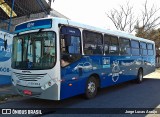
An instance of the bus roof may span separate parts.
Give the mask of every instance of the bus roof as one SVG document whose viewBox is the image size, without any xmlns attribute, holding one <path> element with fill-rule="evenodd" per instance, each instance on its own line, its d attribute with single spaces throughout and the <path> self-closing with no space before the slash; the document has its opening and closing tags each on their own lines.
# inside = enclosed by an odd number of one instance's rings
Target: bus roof
<svg viewBox="0 0 160 117">
<path fill-rule="evenodd" d="M 56 20 L 58 22 L 64 24 L 62 23 L 66 24 L 67 22 L 67 25 L 81 28 L 89 30 L 98 32 L 110 35 L 114 35 L 115 36 L 127 38 L 136 40 L 141 41 L 147 42 L 150 43 L 154 43 L 154 41 L 151 41 L 151 40 L 138 37 L 135 36 L 129 33 L 122 31 L 117 30 L 115 31 L 102 28 L 92 26 L 80 23 L 67 19 L 54 17 L 53 20 Z"/>
<path fill-rule="evenodd" d="M 70 26 L 84 29 L 97 32 L 110 35 L 116 36 L 120 37 L 127 38 L 135 40 L 142 41 L 150 43 L 154 43 L 154 41 L 151 41 L 151 40 L 138 37 L 137 37 L 133 35 L 132 34 L 117 30 L 115 31 L 102 28 L 92 26 L 81 23 L 78 23 L 78 22 L 67 19 L 55 17 L 51 17 L 47 18 L 42 18 L 34 20 L 32 20 L 25 22 L 22 23 L 15 26 L 18 26 L 25 23 L 34 21 L 39 20 L 47 19 L 51 19 L 55 21 L 59 24 L 69 25 Z"/>
</svg>

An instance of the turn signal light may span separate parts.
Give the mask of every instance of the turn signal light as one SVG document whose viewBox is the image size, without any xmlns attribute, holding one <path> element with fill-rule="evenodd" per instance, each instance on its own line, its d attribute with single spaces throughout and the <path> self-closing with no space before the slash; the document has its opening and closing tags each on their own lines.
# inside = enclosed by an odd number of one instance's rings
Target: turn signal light
<svg viewBox="0 0 160 117">
<path fill-rule="evenodd" d="M 70 86 L 72 86 L 71 82 L 69 85 Z"/>
</svg>

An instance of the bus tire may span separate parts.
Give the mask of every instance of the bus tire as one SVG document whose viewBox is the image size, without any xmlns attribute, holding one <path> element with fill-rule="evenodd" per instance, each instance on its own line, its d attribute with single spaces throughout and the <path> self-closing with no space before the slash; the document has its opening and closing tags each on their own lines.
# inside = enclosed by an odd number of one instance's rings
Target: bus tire
<svg viewBox="0 0 160 117">
<path fill-rule="evenodd" d="M 98 83 L 95 77 L 93 76 L 91 76 L 88 80 L 86 84 L 85 98 L 86 97 L 88 99 L 94 98 L 96 96 L 98 87 Z"/>
<path fill-rule="evenodd" d="M 143 70 L 141 69 L 139 69 L 137 75 L 136 83 L 137 82 L 138 83 L 142 83 L 143 79 Z"/>
</svg>

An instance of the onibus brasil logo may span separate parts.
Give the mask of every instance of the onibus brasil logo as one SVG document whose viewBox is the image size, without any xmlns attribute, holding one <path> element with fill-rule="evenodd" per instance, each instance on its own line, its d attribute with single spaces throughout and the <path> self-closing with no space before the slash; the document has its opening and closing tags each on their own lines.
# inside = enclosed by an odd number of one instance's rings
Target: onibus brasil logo
<svg viewBox="0 0 160 117">
<path fill-rule="evenodd" d="M 0 38 L 0 62 L 3 62 L 9 60 L 11 57 L 11 51 L 12 53 L 11 46 L 13 45 L 7 45 L 7 49 L 5 51 L 4 44 L 4 40 Z"/>
<path fill-rule="evenodd" d="M 109 76 L 112 76 L 112 80 L 113 82 L 117 82 L 119 78 L 120 74 L 124 73 L 121 71 L 120 72 L 119 61 L 113 61 L 113 64 L 112 67 L 113 65 L 112 69 L 112 73 L 109 74 Z"/>
</svg>

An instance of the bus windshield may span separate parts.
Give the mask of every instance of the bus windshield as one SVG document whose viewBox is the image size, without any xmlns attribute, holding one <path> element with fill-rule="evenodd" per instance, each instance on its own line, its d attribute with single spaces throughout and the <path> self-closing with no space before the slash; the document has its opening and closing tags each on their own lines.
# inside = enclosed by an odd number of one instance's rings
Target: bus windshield
<svg viewBox="0 0 160 117">
<path fill-rule="evenodd" d="M 55 49 L 55 44 L 56 36 L 54 32 L 35 32 L 37 33 L 32 33 L 21 35 L 16 36 L 13 38 L 12 59 L 12 68 L 17 69 L 27 70 L 30 69 L 48 69 L 52 68 L 55 64 L 55 56 L 56 58 Z"/>
</svg>

